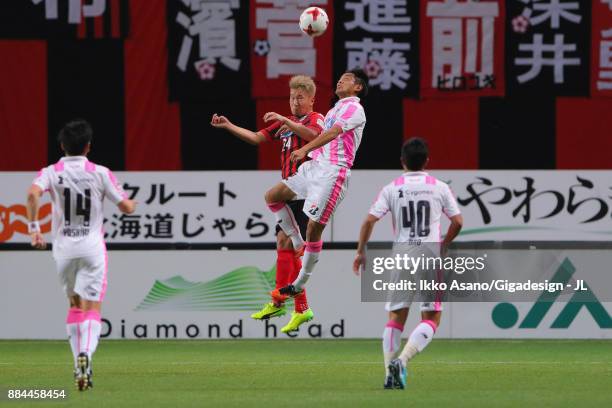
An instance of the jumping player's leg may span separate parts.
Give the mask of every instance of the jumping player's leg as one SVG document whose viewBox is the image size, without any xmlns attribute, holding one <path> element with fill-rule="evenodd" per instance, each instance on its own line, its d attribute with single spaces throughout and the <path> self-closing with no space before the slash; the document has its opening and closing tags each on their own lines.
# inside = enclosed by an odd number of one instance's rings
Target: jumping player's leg
<svg viewBox="0 0 612 408">
<path fill-rule="evenodd" d="M 304 256 L 302 262 L 302 267 L 298 276 L 286 290 L 280 291 L 293 296 L 301 291 L 310 277 L 315 266 L 319 259 L 323 244 L 322 235 L 326 225 L 343 199 L 347 188 L 350 175 L 350 170 L 346 168 L 337 166 L 328 166 L 311 162 L 307 162 L 300 170 L 307 164 L 311 164 L 304 172 L 305 177 L 311 184 L 305 197 L 304 212 L 310 218 L 307 229 Z"/>
<path fill-rule="evenodd" d="M 304 212 L 303 209 L 305 201 L 303 200 L 296 200 L 288 203 L 292 210 L 296 218 L 300 231 L 302 237 L 307 237 L 307 228 L 309 223 L 309 219 Z M 304 288 L 294 299 L 294 305 L 295 313 L 302 314 L 310 310 L 307 299 L 306 291 Z M 302 260 L 298 257 L 293 257 L 293 264 L 292 272 L 289 277 L 285 286 L 292 283 L 297 277 L 302 267 Z"/>
<path fill-rule="evenodd" d="M 276 267 L 275 288 L 279 289 L 289 284 L 292 280 L 295 273 L 295 262 L 296 258 L 291 240 L 277 224 L 277 252 Z M 263 320 L 275 317 L 279 317 L 286 314 L 284 303 L 278 299 L 272 297 L 272 301 L 265 304 L 261 310 L 251 315 L 252 319 Z"/>
<path fill-rule="evenodd" d="M 276 236 L 277 240 L 277 263 L 275 287 L 277 289 L 285 286 L 289 283 L 294 272 L 294 261 L 295 257 L 294 250 L 291 239 L 290 239 L 279 226 L 279 230 Z"/>
<path fill-rule="evenodd" d="M 280 182 L 266 192 L 265 199 L 269 209 L 273 212 L 279 225 L 285 233 L 291 240 L 293 248 L 297 251 L 303 247 L 303 240 L 300 234 L 298 225 L 292 210 L 286 203 L 296 197 L 296 193 L 285 184 Z"/>
<path fill-rule="evenodd" d="M 313 311 L 309 308 L 305 288 L 301 292 L 294 297 L 294 311 L 288 324 L 281 328 L 281 333 L 287 333 L 297 331 L 301 325 L 313 319 L 314 315 Z M 310 219 L 308 218 L 303 211 L 304 200 L 300 200 L 298 201 L 293 201 L 287 204 L 293 209 L 302 236 L 307 236 L 307 227 Z M 297 277 L 302 267 L 302 260 L 297 256 L 293 258 L 293 269 L 286 286 L 292 283 Z"/>
<path fill-rule="evenodd" d="M 322 248 L 322 234 L 326 225 L 310 219 L 308 223 L 306 238 L 304 255 L 302 261 L 302 266 L 298 275 L 292 283 L 293 286 L 296 292 L 302 291 L 306 283 L 309 279 L 315 266 L 319 259 Z"/>
</svg>

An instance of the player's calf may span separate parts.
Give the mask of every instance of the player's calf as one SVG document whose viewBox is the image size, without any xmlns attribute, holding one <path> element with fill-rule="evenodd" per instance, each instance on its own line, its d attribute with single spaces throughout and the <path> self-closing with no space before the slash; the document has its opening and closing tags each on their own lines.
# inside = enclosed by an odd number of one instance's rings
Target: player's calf
<svg viewBox="0 0 612 408">
<path fill-rule="evenodd" d="M 411 334 L 399 358 L 405 366 L 416 354 L 417 354 L 423 351 L 423 350 L 431 341 L 437 329 L 437 326 L 435 322 L 431 320 L 422 320 L 416 327 Z"/>
<path fill-rule="evenodd" d="M 320 253 L 322 249 L 323 242 L 320 240 L 315 242 L 306 242 L 304 256 L 302 260 L 302 267 L 297 277 L 292 283 L 293 289 L 287 288 L 285 292 L 292 290 L 295 292 L 292 296 L 302 291 L 303 287 L 309 279 L 315 266 L 319 259 Z"/>
</svg>

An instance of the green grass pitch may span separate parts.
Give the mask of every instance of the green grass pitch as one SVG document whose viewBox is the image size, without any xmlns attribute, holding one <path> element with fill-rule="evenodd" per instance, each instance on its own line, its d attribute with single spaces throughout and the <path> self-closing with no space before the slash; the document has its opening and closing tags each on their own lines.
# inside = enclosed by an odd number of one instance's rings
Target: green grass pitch
<svg viewBox="0 0 612 408">
<path fill-rule="evenodd" d="M 410 364 L 407 390 L 382 390 L 383 372 L 379 340 L 267 340 L 187 341 L 120 341 L 102 340 L 93 363 L 95 389 L 81 393 L 73 389 L 70 349 L 66 341 L 0 341 L 0 389 L 17 388 L 69 388 L 68 400 L 61 402 L 6 402 L 6 396 L 0 397 L 0 405 L 44 407 L 50 406 L 73 407 L 123 406 L 160 407 L 212 407 L 223 406 L 258 407 L 300 406 L 321 408 L 338 406 L 355 407 L 427 406 L 434 407 L 522 407 L 529 406 L 612 407 L 612 341 L 546 340 L 447 340 L 437 339 Z"/>
</svg>

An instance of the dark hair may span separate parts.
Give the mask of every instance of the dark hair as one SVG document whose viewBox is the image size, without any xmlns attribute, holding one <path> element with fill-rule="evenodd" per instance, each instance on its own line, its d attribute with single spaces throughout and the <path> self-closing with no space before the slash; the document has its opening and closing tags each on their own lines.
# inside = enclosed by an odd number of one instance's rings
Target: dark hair
<svg viewBox="0 0 612 408">
<path fill-rule="evenodd" d="M 64 150 L 67 154 L 72 156 L 81 155 L 84 153 L 87 146 L 92 140 L 93 132 L 91 125 L 86 121 L 82 119 L 76 119 L 67 123 L 60 131 L 58 136 L 58 140 L 63 146 Z"/>
<path fill-rule="evenodd" d="M 419 137 L 414 137 L 407 140 L 402 147 L 402 160 L 408 169 L 414 171 L 419 171 L 423 169 L 429 156 L 429 151 L 427 143 L 425 140 Z"/>
<path fill-rule="evenodd" d="M 361 98 L 365 97 L 368 93 L 369 79 L 367 75 L 364 70 L 359 68 L 356 68 L 351 70 L 346 71 L 345 73 L 353 74 L 355 78 L 356 82 L 362 86 L 362 90 L 359 92 L 358 96 Z"/>
</svg>

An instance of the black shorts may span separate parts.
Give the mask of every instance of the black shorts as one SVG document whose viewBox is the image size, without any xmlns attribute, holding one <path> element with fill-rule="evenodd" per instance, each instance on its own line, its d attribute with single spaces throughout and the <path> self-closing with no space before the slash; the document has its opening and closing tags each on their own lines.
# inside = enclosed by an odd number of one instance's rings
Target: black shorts
<svg viewBox="0 0 612 408">
<path fill-rule="evenodd" d="M 286 203 L 291 209 L 293 213 L 301 233 L 302 239 L 306 239 L 306 232 L 307 226 L 309 219 L 307 215 L 303 212 L 303 208 L 305 200 L 294 200 Z M 276 235 L 281 230 L 280 226 L 277 223 L 276 228 Z"/>
</svg>

